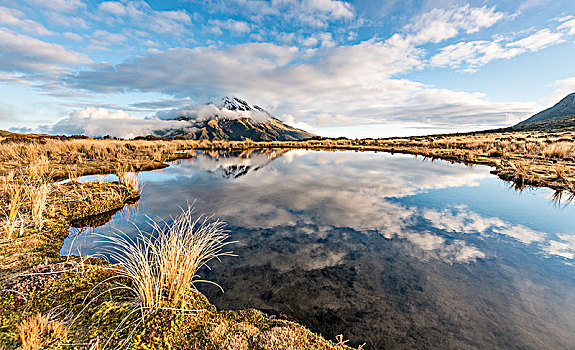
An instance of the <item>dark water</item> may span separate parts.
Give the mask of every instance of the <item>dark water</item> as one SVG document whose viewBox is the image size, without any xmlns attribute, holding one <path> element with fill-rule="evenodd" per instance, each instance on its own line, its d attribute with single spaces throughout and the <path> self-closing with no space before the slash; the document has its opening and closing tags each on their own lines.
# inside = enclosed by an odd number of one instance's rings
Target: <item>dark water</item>
<svg viewBox="0 0 575 350">
<path fill-rule="evenodd" d="M 109 223 L 94 230 L 99 233 L 110 233 L 112 227 L 136 235 L 129 219 L 145 229 L 146 215 L 165 218 L 178 213 L 179 207 L 194 201 L 198 213 L 215 214 L 229 224 L 237 257 L 213 263 L 211 271 L 202 271 L 202 276 L 220 284 L 225 290 L 224 295 L 215 287 L 202 284 L 200 288 L 214 304 L 223 309 L 256 308 L 270 314 L 284 314 L 331 339 L 341 333 L 355 345 L 365 343 L 368 349 L 400 348 L 575 349 L 575 206 L 553 205 L 549 191 L 541 189 L 517 192 L 489 173 L 489 168 L 479 166 L 471 168 L 441 161 L 431 162 L 410 156 L 378 153 L 279 151 L 246 154 L 200 153 L 190 162 L 184 161 L 162 170 L 141 174 L 145 189 L 137 208 L 118 213 Z M 89 254 L 101 251 L 100 243 L 89 231 L 65 242 L 62 252 Z"/>
</svg>

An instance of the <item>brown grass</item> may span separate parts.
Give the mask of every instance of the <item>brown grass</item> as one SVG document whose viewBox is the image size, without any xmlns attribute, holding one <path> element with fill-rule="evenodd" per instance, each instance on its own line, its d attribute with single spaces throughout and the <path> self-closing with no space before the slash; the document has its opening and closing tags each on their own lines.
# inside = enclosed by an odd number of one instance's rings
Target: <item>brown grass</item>
<svg viewBox="0 0 575 350">
<path fill-rule="evenodd" d="M 58 342 L 63 341 L 66 337 L 67 333 L 66 329 L 62 323 L 56 320 L 51 319 L 45 315 L 39 313 L 28 318 L 18 326 L 18 334 L 21 345 L 20 349 L 25 350 L 36 350 L 43 349 L 47 346 L 54 346 Z"/>
<path fill-rule="evenodd" d="M 32 186 L 27 188 L 27 192 L 30 202 L 32 220 L 36 228 L 41 230 L 43 226 L 44 222 L 44 213 L 46 209 L 46 203 L 47 199 L 50 189 L 50 184 L 44 183 L 37 186 Z"/>
<path fill-rule="evenodd" d="M 225 252 L 221 250 L 230 243 L 226 241 L 229 236 L 222 221 L 209 221 L 203 217 L 193 218 L 193 209 L 189 207 L 168 225 L 162 222 L 151 221 L 152 231 L 147 233 L 142 232 L 135 240 L 124 234 L 107 238 L 113 244 L 109 250 L 110 257 L 119 263 L 122 269 L 117 270 L 119 274 L 128 278 L 133 283 L 128 288 L 134 292 L 144 310 L 151 311 L 167 305 L 180 307 L 185 304 L 185 299 L 187 290 L 194 287 L 194 283 L 208 281 L 198 280 L 198 270 L 212 260 L 225 256 L 230 256 L 232 252 Z"/>
</svg>

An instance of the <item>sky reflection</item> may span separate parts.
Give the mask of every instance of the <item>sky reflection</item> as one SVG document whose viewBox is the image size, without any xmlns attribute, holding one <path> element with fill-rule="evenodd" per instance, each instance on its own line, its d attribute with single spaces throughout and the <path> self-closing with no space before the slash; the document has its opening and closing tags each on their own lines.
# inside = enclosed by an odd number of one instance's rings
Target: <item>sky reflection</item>
<svg viewBox="0 0 575 350">
<path fill-rule="evenodd" d="M 552 349 L 575 345 L 575 335 L 568 330 L 575 328 L 575 272 L 572 267 L 575 254 L 575 223 L 567 219 L 575 214 L 573 206 L 559 208 L 550 204 L 546 190 L 538 190 L 519 193 L 509 190 L 483 166 L 470 167 L 438 161 L 422 161 L 411 156 L 374 153 L 294 151 L 272 150 L 247 153 L 198 153 L 195 158 L 162 170 L 141 174 L 145 187 L 136 213 L 95 229 L 97 233 L 114 234 L 112 228 L 135 234 L 131 221 L 145 229 L 146 215 L 167 219 L 178 212 L 178 207 L 193 202 L 198 213 L 214 214 L 229 224 L 238 258 L 225 259 L 204 274 L 224 287 L 226 293 L 222 294 L 208 286 L 201 289 L 219 308 L 253 307 L 272 313 L 285 313 L 330 338 L 342 332 L 357 345 L 367 341 L 370 348 L 407 346 L 413 348 L 432 346 L 538 348 L 542 342 Z M 93 254 L 101 251 L 102 245 L 88 232 L 66 241 L 62 250 Z"/>
</svg>

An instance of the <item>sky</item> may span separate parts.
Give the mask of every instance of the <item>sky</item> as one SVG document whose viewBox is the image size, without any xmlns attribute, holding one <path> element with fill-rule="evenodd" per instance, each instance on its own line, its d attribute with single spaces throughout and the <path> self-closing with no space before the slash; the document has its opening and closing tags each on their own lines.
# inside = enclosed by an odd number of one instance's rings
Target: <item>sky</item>
<svg viewBox="0 0 575 350">
<path fill-rule="evenodd" d="M 25 132 L 76 133 L 128 137 L 175 125 L 165 117 L 226 96 L 235 96 L 262 107 L 286 123 L 326 136 L 383 137 L 475 130 L 512 125 L 553 104 L 575 89 L 575 0 L 491 0 L 471 1 L 441 0 L 271 0 L 132 0 L 110 1 L 66 0 L 0 0 L 0 129 Z"/>
</svg>

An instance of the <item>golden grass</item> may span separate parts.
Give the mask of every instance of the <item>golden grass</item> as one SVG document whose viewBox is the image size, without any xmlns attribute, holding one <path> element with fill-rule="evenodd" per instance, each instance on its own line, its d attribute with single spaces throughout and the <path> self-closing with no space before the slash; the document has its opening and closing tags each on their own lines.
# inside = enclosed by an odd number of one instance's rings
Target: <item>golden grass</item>
<svg viewBox="0 0 575 350">
<path fill-rule="evenodd" d="M 546 145 L 542 150 L 542 154 L 546 157 L 556 158 L 563 159 L 568 157 L 572 157 L 575 153 L 575 146 L 573 143 L 559 142 L 558 143 L 554 143 Z"/>
<path fill-rule="evenodd" d="M 186 291 L 194 287 L 194 283 L 207 281 L 199 280 L 197 273 L 200 268 L 207 265 L 211 260 L 226 256 L 230 256 L 232 252 L 225 252 L 221 249 L 232 242 L 226 241 L 229 235 L 224 228 L 225 224 L 220 221 L 209 221 L 204 217 L 193 218 L 193 209 L 188 207 L 168 225 L 164 222 L 150 221 L 152 232 L 141 232 L 135 240 L 124 234 L 106 238 L 110 241 L 111 246 L 108 251 L 110 258 L 123 268 L 118 270 L 119 275 L 126 277 L 133 283 L 128 288 L 134 292 L 141 306 L 145 310 L 150 311 L 166 305 L 181 307 L 185 304 Z"/>
<path fill-rule="evenodd" d="M 30 202 L 32 220 L 34 225 L 37 229 L 42 229 L 44 222 L 44 213 L 46 209 L 46 203 L 47 199 L 50 189 L 50 184 L 44 183 L 37 186 L 28 187 L 27 192 Z"/>
<path fill-rule="evenodd" d="M 67 334 L 67 330 L 61 322 L 51 319 L 45 315 L 39 313 L 25 320 L 18 327 L 18 334 L 21 345 L 20 350 L 37 350 L 56 345 L 56 343 L 65 339 Z"/>
</svg>

